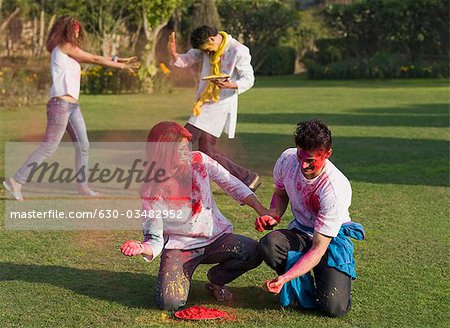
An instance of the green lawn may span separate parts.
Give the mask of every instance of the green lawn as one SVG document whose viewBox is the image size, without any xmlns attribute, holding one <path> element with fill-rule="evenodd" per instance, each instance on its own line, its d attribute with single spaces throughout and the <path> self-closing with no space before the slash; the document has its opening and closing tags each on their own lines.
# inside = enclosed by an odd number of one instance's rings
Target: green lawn
<svg viewBox="0 0 450 328">
<path fill-rule="evenodd" d="M 231 284 L 236 300 L 231 304 L 225 305 L 216 303 L 203 287 L 207 266 L 200 266 L 195 275 L 188 305 L 200 304 L 219 307 L 234 314 L 236 318 L 233 322 L 194 323 L 176 321 L 166 312 L 155 309 L 155 285 L 159 259 L 149 264 L 138 258 L 125 258 L 117 248 L 128 238 L 140 238 L 140 233 L 123 231 L 100 232 L 5 231 L 1 217 L 0 254 L 0 327 L 25 326 L 54 327 L 128 326 L 143 327 L 159 326 L 324 327 L 447 327 L 449 323 L 449 203 L 449 89 L 447 80 L 381 81 L 307 81 L 288 76 L 284 78 L 258 78 L 255 88 L 240 96 L 237 138 L 233 140 L 221 139 L 221 148 L 239 162 L 261 173 L 264 184 L 257 194 L 268 205 L 272 189 L 271 170 L 276 159 L 285 148 L 294 146 L 292 134 L 298 121 L 318 116 L 329 124 L 333 133 L 334 149 L 332 160 L 350 179 L 353 189 L 352 217 L 364 225 L 367 235 L 365 242 L 355 242 L 358 278 L 353 285 L 353 310 L 343 318 L 331 319 L 314 312 L 279 309 L 278 297 L 264 293 L 259 287 L 264 280 L 275 277 L 265 264 L 241 277 Z M 82 96 L 81 103 L 91 141 L 144 141 L 150 126 L 161 120 L 175 120 L 183 124 L 191 108 L 193 93 L 192 89 L 177 89 L 169 95 Z M 45 128 L 45 109 L 43 105 L 28 108 L 0 110 L 2 157 L 5 141 L 39 141 Z M 235 231 L 258 239 L 261 235 L 253 229 L 254 215 L 250 209 L 240 207 L 218 190 L 215 195 L 222 212 L 234 223 Z M 281 223 L 284 228 L 291 219 L 288 214 Z M 3 160 L 0 174 L 4 176 Z M 0 207 L 4 214 L 4 201 Z"/>
</svg>

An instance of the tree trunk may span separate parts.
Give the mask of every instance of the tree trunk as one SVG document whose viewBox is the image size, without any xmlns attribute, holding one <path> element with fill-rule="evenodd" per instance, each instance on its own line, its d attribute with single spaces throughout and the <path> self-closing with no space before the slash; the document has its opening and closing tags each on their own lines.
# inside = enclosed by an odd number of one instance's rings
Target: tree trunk
<svg viewBox="0 0 450 328">
<path fill-rule="evenodd" d="M 154 28 L 152 28 L 149 26 L 145 11 L 143 11 L 143 27 L 145 36 L 147 43 L 143 55 L 143 61 L 142 66 L 143 74 L 140 75 L 142 84 L 142 88 L 144 92 L 150 94 L 154 92 L 154 82 L 153 80 L 155 76 L 157 71 L 155 59 L 156 59 L 156 51 L 157 38 L 160 32 L 166 23 L 161 24 Z"/>
<path fill-rule="evenodd" d="M 37 31 L 38 29 L 38 21 L 36 16 L 34 16 L 33 19 L 33 31 L 32 42 L 33 56 L 36 56 L 38 51 L 39 46 L 38 43 Z"/>
<path fill-rule="evenodd" d="M 104 56 L 109 56 L 111 55 L 112 43 L 114 36 L 106 33 L 104 33 L 102 37 L 102 44 L 101 49 L 103 57 Z"/>
<path fill-rule="evenodd" d="M 1 35 L 6 28 L 12 19 L 20 13 L 21 9 L 17 7 L 2 23 L 1 21 L 0 28 L 0 33 Z"/>
<path fill-rule="evenodd" d="M 194 5 L 194 9 L 193 20 L 197 26 L 206 25 L 210 26 L 215 27 L 220 30 L 221 26 L 220 20 L 215 0 L 198 0 Z"/>
<path fill-rule="evenodd" d="M 55 14 L 51 17 L 47 30 L 47 34 L 48 34 L 56 19 L 56 15 Z"/>
<path fill-rule="evenodd" d="M 144 61 L 145 65 L 149 65 L 153 63 L 156 59 L 156 52 L 155 52 L 157 44 L 159 39 L 158 38 L 162 29 L 167 24 L 162 24 L 153 29 L 150 29 L 146 35 L 147 44 L 146 48 L 148 48 L 148 50 L 146 49 L 144 57 Z"/>
<path fill-rule="evenodd" d="M 38 51 L 37 53 L 39 56 L 42 55 L 43 48 L 44 44 L 45 28 L 45 12 L 44 10 L 45 0 L 42 0 L 41 5 L 40 16 L 39 43 Z"/>
<path fill-rule="evenodd" d="M 131 53 L 135 54 L 135 50 L 138 40 L 139 42 L 139 38 L 142 28 L 142 22 L 139 20 L 137 29 L 135 33 L 132 33 L 132 35 L 130 39 L 131 47 Z"/>
</svg>

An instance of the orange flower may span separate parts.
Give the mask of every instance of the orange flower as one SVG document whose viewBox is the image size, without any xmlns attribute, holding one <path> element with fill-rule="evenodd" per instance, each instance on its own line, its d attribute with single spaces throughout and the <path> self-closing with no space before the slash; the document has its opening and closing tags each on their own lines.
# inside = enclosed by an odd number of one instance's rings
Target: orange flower
<svg viewBox="0 0 450 328">
<path fill-rule="evenodd" d="M 171 71 L 170 70 L 162 61 L 160 64 L 160 67 L 162 71 L 165 75 L 169 75 Z"/>
</svg>

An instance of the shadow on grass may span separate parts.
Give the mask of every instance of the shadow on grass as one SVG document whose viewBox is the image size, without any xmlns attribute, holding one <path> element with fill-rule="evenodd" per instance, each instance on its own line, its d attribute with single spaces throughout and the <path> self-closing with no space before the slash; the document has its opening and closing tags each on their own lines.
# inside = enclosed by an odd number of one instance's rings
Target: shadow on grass
<svg viewBox="0 0 450 328">
<path fill-rule="evenodd" d="M 333 154 L 330 160 L 352 181 L 376 183 L 439 186 L 450 186 L 448 164 L 449 142 L 444 140 L 408 139 L 373 137 L 333 137 Z M 236 139 L 230 140 L 223 138 L 219 144 L 222 153 L 241 165 L 259 173 L 260 175 L 271 176 L 273 167 L 280 154 L 286 149 L 294 146 L 293 135 L 258 133 L 240 133 Z M 91 140 L 114 142 L 131 142 L 142 141 L 139 136 L 144 135 L 143 131 L 134 131 L 127 133 L 127 131 L 118 130 L 116 131 L 94 131 L 90 134 Z M 91 152 L 95 152 L 95 147 L 91 147 Z"/>
<path fill-rule="evenodd" d="M 449 142 L 441 140 L 407 139 L 368 137 L 334 137 L 333 142 L 333 154 L 330 160 L 352 181 L 379 183 L 436 186 L 448 186 L 450 183 L 449 179 L 448 156 Z M 239 154 L 231 152 L 230 156 L 239 163 L 262 174 L 271 176 L 273 167 L 280 154 L 287 148 L 294 147 L 293 137 L 288 135 L 242 133 L 236 141 L 240 143 L 241 150 Z"/>
<path fill-rule="evenodd" d="M 401 79 L 379 80 L 312 80 L 308 79 L 304 76 L 292 75 L 287 76 L 277 76 L 276 78 L 268 76 L 257 76 L 255 80 L 255 84 L 254 88 L 331 88 L 335 87 L 346 88 L 415 88 L 425 88 L 429 87 L 433 88 L 441 86 L 448 86 L 448 79 Z"/>
<path fill-rule="evenodd" d="M 382 107 L 353 109 L 354 114 L 344 113 L 340 114 L 320 113 L 238 113 L 238 123 L 267 124 L 288 124 L 292 126 L 292 133 L 297 122 L 314 118 L 319 118 L 329 125 L 350 126 L 359 126 L 362 130 L 365 126 L 376 127 L 449 127 L 449 103 L 437 103 L 435 104 L 419 104 L 408 106 L 389 108 Z M 89 139 L 93 142 L 141 142 L 146 140 L 151 125 L 145 130 L 88 130 Z M 43 136 L 44 131 L 39 135 L 27 135 L 25 138 L 7 141 L 41 141 Z M 187 115 L 174 118 L 182 124 L 188 119 Z M 63 141 L 70 141 L 69 137 L 65 135 Z"/>
<path fill-rule="evenodd" d="M 418 104 L 407 106 L 391 108 L 382 108 L 378 107 L 374 108 L 365 108 L 353 110 L 352 111 L 360 113 L 381 114 L 395 114 L 412 115 L 425 116 L 432 114 L 440 114 L 439 117 L 447 118 L 447 124 L 448 126 L 449 110 L 449 103 L 435 103 L 433 104 Z"/>
<path fill-rule="evenodd" d="M 92 298 L 119 303 L 129 307 L 145 308 L 149 305 L 156 308 L 155 294 L 156 286 L 156 277 L 142 273 L 122 272 L 117 272 L 102 270 L 89 270 L 58 266 L 17 264 L 13 263 L 4 262 L 0 264 L 0 281 L 12 280 L 23 281 L 33 283 L 44 283 L 49 284 L 73 291 L 78 294 L 88 296 Z"/>
<path fill-rule="evenodd" d="M 449 142 L 443 140 L 409 139 L 375 137 L 333 137 L 334 154 L 331 159 L 350 180 L 363 182 L 439 186 L 446 186 L 450 185 L 448 162 Z M 354 110 L 364 114 L 339 114 L 271 113 L 267 114 L 257 113 L 240 113 L 238 119 L 239 123 L 290 124 L 285 128 L 294 131 L 296 122 L 320 116 L 328 125 L 357 126 L 362 129 L 366 126 L 395 127 L 448 127 L 449 123 L 448 104 L 439 103 L 435 104 L 421 104 L 392 108 L 366 108 Z M 239 164 L 266 176 L 271 176 L 274 163 L 284 149 L 294 146 L 293 134 L 267 133 L 263 130 L 256 133 L 238 133 L 237 139 L 229 140 L 224 137 L 220 140 L 221 151 Z M 89 132 L 90 141 L 126 142 L 145 141 L 149 130 L 96 130 Z M 70 141 L 66 135 L 64 141 Z M 447 130 L 442 129 L 447 136 Z M 40 136 L 33 139 L 40 140 Z"/>
<path fill-rule="evenodd" d="M 3 262 L 0 265 L 0 281 L 22 281 L 32 283 L 42 283 L 57 286 L 91 298 L 121 304 L 128 307 L 137 308 L 149 308 L 158 309 L 156 302 L 156 291 L 157 277 L 142 273 L 120 272 L 101 270 L 82 269 L 58 266 L 22 264 Z M 193 280 L 187 306 L 191 306 L 195 304 L 211 304 L 215 306 L 221 304 L 234 308 L 261 309 L 279 309 L 278 297 L 265 292 L 259 287 L 231 287 L 236 299 L 229 303 L 218 303 L 204 287 L 205 281 Z M 310 314 L 316 311 L 305 311 Z"/>
<path fill-rule="evenodd" d="M 295 126 L 297 122 L 314 118 L 320 118 L 329 125 L 349 126 L 394 127 L 449 127 L 449 104 L 419 104 L 414 106 L 393 108 L 365 108 L 354 110 L 357 114 L 303 113 L 270 113 L 266 114 L 260 113 L 240 113 L 238 116 L 238 123 L 271 124 L 290 124 Z"/>
</svg>

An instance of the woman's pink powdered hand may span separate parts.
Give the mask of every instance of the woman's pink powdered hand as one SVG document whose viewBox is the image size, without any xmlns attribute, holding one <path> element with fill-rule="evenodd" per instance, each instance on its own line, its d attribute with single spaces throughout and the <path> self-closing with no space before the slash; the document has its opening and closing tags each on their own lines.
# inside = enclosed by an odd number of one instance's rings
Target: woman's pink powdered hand
<svg viewBox="0 0 450 328">
<path fill-rule="evenodd" d="M 142 244 L 139 242 L 132 240 L 127 240 L 120 248 L 121 251 L 124 255 L 129 256 L 133 256 L 137 255 L 142 254 L 143 250 Z"/>
</svg>

